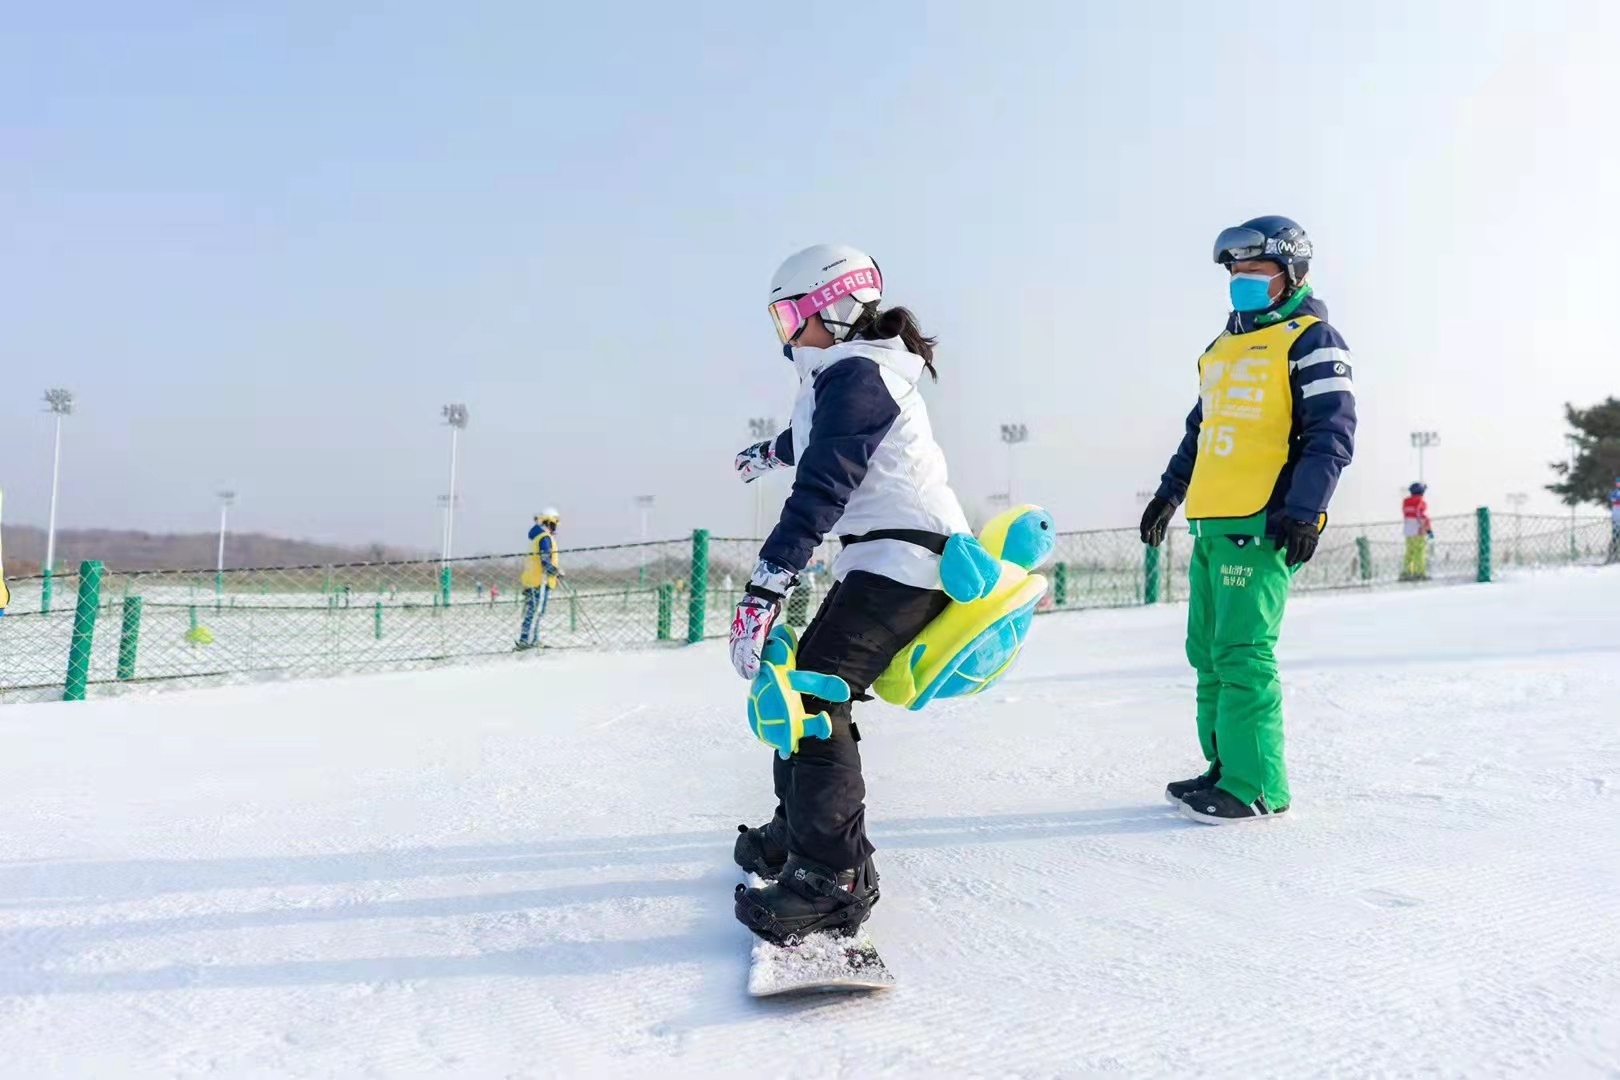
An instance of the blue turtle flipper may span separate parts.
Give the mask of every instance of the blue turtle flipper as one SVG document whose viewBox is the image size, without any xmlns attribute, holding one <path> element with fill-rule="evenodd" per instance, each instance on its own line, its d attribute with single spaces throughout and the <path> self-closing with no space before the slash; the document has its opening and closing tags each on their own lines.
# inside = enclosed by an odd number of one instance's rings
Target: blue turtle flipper
<svg viewBox="0 0 1620 1080">
<path fill-rule="evenodd" d="M 976 601 L 988 596 L 1000 579 L 1001 563 L 982 544 L 977 538 L 965 533 L 952 535 L 948 540 L 940 562 L 941 582 L 945 592 L 953 600 L 964 603 Z"/>
<path fill-rule="evenodd" d="M 830 719 L 826 713 L 822 712 L 803 721 L 801 738 L 808 737 L 822 739 L 829 739 L 832 732 Z"/>
<path fill-rule="evenodd" d="M 795 670 L 788 675 L 790 688 L 802 694 L 807 694 L 831 702 L 847 702 L 851 696 L 850 688 L 844 680 L 836 676 L 813 672 Z"/>
</svg>

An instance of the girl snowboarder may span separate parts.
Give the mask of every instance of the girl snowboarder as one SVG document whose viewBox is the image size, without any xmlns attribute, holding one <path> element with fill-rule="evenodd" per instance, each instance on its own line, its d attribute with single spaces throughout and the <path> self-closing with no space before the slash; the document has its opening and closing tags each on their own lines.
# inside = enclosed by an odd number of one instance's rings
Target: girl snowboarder
<svg viewBox="0 0 1620 1080">
<path fill-rule="evenodd" d="M 778 523 L 765 542 L 730 631 L 730 658 L 741 677 L 754 679 L 764 643 L 788 593 L 825 536 L 838 535 L 843 548 L 832 570 L 834 585 L 798 643 L 797 667 L 843 678 L 854 700 L 870 700 L 865 693 L 894 657 L 948 606 L 938 567 L 948 537 L 970 531 L 962 506 L 948 484 L 945 459 L 934 438 L 918 384 L 925 373 L 936 380 L 931 339 L 903 306 L 881 310 L 882 276 L 874 259 L 846 245 L 817 245 L 786 259 L 772 279 L 769 311 L 801 382 L 789 429 L 738 454 L 735 468 L 746 483 L 777 467 L 796 467 L 795 481 Z M 854 933 L 878 898 L 878 880 L 865 827 L 864 786 L 851 701 L 837 703 L 805 696 L 808 713 L 828 712 L 830 738 L 805 738 L 787 760 L 773 755 L 776 811 L 767 825 L 740 828 L 734 855 L 739 866 L 775 881 L 737 894 L 736 915 L 748 927 L 772 942 L 818 930 Z"/>
</svg>

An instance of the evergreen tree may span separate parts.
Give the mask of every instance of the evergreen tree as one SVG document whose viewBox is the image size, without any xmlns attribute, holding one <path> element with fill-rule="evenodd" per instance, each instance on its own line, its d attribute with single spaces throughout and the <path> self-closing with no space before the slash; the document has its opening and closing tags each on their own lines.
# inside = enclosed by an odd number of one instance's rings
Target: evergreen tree
<svg viewBox="0 0 1620 1080">
<path fill-rule="evenodd" d="M 1566 403 L 1566 419 L 1571 428 L 1576 452 L 1573 467 L 1567 462 L 1553 462 L 1551 468 L 1561 478 L 1560 482 L 1547 485 L 1547 489 L 1560 497 L 1567 506 L 1591 503 L 1607 508 L 1609 493 L 1620 474 L 1620 399 L 1611 397 L 1585 410 Z"/>
</svg>

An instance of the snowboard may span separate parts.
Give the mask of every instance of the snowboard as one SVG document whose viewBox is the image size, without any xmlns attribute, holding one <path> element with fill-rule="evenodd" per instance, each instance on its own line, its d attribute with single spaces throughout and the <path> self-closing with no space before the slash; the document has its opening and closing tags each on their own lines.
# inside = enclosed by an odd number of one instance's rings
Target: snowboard
<svg viewBox="0 0 1620 1080">
<path fill-rule="evenodd" d="M 754 939 L 747 989 L 751 997 L 762 997 L 807 993 L 867 992 L 890 989 L 896 982 L 878 953 L 866 929 L 862 927 L 854 936 L 813 933 L 795 945 L 777 946 L 758 938 Z"/>
<path fill-rule="evenodd" d="M 863 924 L 856 934 L 811 933 L 795 944 L 777 946 L 754 935 L 747 989 L 752 998 L 807 993 L 869 992 L 891 988 L 895 983 Z M 767 883 L 755 874 L 748 874 L 749 887 L 761 887 Z"/>
</svg>

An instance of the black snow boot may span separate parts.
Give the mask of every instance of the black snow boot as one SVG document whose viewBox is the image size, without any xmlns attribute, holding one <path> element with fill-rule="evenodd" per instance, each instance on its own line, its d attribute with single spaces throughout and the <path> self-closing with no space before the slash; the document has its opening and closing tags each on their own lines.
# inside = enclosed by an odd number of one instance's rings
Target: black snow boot
<svg viewBox="0 0 1620 1080">
<path fill-rule="evenodd" d="M 836 871 L 795 855 L 788 858 L 777 881 L 762 888 L 747 888 L 738 884 L 735 896 L 735 913 L 738 920 L 763 939 L 778 945 L 790 945 L 815 932 L 854 935 L 879 898 L 878 875 L 870 858 L 854 870 Z"/>
<path fill-rule="evenodd" d="M 1262 797 L 1251 804 L 1247 804 L 1218 786 L 1189 793 L 1182 799 L 1181 808 L 1183 815 L 1197 822 L 1212 825 L 1224 825 L 1269 820 L 1288 811 L 1288 806 L 1269 808 Z"/>
<path fill-rule="evenodd" d="M 1219 780 L 1221 773 L 1219 760 L 1211 764 L 1206 772 L 1200 775 L 1186 780 L 1169 783 L 1165 790 L 1166 800 L 1173 805 L 1180 806 L 1185 796 L 1194 792 L 1214 787 Z"/>
<path fill-rule="evenodd" d="M 787 834 L 785 820 L 778 813 L 766 824 L 755 829 L 742 824 L 737 827 L 739 834 L 734 846 L 734 859 L 739 867 L 767 879 L 774 879 L 779 875 L 788 858 L 786 843 Z"/>
</svg>

